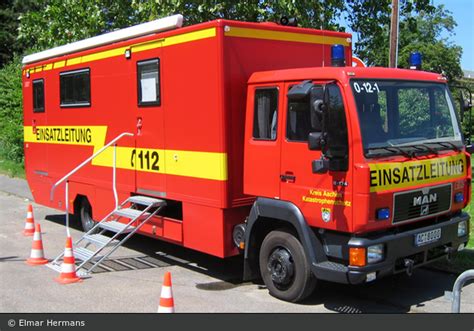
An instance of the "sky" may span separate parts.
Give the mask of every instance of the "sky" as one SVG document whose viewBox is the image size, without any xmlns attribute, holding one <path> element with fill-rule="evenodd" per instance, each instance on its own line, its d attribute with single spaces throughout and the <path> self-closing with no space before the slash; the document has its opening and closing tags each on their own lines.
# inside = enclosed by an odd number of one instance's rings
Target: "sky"
<svg viewBox="0 0 474 331">
<path fill-rule="evenodd" d="M 434 4 L 437 5 L 443 4 L 452 14 L 458 25 L 455 27 L 452 41 L 463 48 L 463 53 L 461 61 L 461 66 L 463 70 L 469 70 L 474 71 L 474 0 L 433 0 Z"/>
<path fill-rule="evenodd" d="M 450 39 L 453 43 L 462 47 L 463 51 L 461 62 L 461 68 L 464 70 L 474 71 L 474 0 L 431 0 L 434 5 L 444 5 L 446 9 L 451 12 L 457 24 Z M 341 25 L 346 26 L 346 31 L 350 33 L 352 32 L 347 26 L 347 24 L 342 17 L 339 22 Z M 353 33 L 353 42 L 357 41 L 357 35 Z"/>
</svg>

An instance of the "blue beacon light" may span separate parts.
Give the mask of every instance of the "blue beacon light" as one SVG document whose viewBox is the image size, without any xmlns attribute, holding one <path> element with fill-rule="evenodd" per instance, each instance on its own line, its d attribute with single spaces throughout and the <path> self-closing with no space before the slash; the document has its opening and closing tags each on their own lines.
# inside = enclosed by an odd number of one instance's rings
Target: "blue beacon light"
<svg viewBox="0 0 474 331">
<path fill-rule="evenodd" d="M 344 46 L 339 44 L 336 44 L 331 47 L 331 65 L 337 67 L 341 67 L 345 66 L 345 53 Z"/>
<path fill-rule="evenodd" d="M 419 70 L 421 70 L 422 62 L 422 54 L 419 52 L 413 52 L 410 54 L 409 61 L 410 69 Z"/>
</svg>

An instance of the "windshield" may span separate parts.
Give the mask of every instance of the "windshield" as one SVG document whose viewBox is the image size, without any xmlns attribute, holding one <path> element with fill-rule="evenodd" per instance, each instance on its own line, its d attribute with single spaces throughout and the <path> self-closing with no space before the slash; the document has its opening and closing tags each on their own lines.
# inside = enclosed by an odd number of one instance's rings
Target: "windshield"
<svg viewBox="0 0 474 331">
<path fill-rule="evenodd" d="M 419 82 L 395 80 L 352 80 L 351 84 L 357 108 L 365 154 L 374 154 L 373 150 L 377 150 L 378 154 L 390 153 L 395 154 L 405 154 L 412 149 L 413 154 L 417 151 L 435 152 L 441 149 L 452 148 L 457 149 L 462 145 L 462 138 L 453 105 L 447 88 L 445 84 L 427 82 Z"/>
</svg>

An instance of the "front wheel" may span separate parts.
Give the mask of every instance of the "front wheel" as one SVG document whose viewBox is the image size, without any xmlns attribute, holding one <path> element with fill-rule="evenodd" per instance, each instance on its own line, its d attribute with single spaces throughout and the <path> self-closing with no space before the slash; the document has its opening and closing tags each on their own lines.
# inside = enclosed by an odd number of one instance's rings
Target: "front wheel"
<svg viewBox="0 0 474 331">
<path fill-rule="evenodd" d="M 259 260 L 260 266 L 261 276 L 271 295 L 275 297 L 286 301 L 295 302 L 301 301 L 307 297 L 313 292 L 316 285 L 316 280 L 313 275 L 303 247 L 297 238 L 293 235 L 285 231 L 280 230 L 276 230 L 269 233 L 264 239 L 261 247 Z"/>
</svg>

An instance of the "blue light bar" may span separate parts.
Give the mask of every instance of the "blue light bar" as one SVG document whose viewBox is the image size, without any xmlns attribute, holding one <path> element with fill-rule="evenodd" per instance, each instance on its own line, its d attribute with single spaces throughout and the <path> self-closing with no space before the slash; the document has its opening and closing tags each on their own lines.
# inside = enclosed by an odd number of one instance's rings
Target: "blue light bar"
<svg viewBox="0 0 474 331">
<path fill-rule="evenodd" d="M 422 61 L 422 54 L 419 52 L 413 52 L 410 54 L 409 61 L 410 69 L 414 69 L 419 70 L 421 69 Z"/>
<path fill-rule="evenodd" d="M 338 67 L 345 66 L 345 51 L 344 46 L 339 44 L 336 44 L 331 47 L 331 62 L 332 66 L 336 66 Z"/>
<path fill-rule="evenodd" d="M 381 208 L 376 211 L 376 219 L 379 220 L 385 220 L 389 219 L 390 215 L 390 209 L 388 208 Z"/>
</svg>

